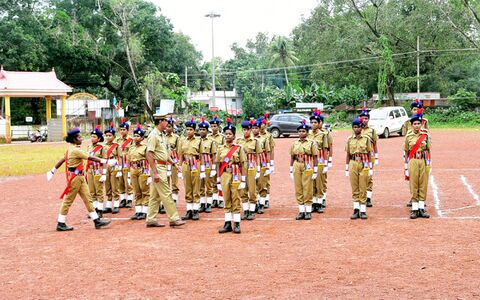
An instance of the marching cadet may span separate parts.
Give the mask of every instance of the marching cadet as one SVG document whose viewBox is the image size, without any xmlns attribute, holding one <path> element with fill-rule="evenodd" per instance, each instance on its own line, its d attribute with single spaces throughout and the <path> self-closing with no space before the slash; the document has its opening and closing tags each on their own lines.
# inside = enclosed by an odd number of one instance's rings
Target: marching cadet
<svg viewBox="0 0 480 300">
<path fill-rule="evenodd" d="M 244 151 L 240 145 L 234 144 L 236 129 L 231 123 L 231 118 L 226 118 L 227 125 L 222 129 L 225 137 L 225 144 L 218 146 L 216 160 L 218 172 L 217 181 L 218 188 L 222 191 L 225 203 L 225 222 L 223 228 L 219 229 L 219 233 L 224 233 L 233 231 L 235 233 L 240 233 L 240 223 L 241 219 L 240 214 L 241 211 L 239 190 L 246 188 L 246 164 L 247 162 Z M 231 225 L 232 218 L 234 223 L 233 230 Z"/>
<path fill-rule="evenodd" d="M 178 163 L 179 159 L 178 151 L 180 143 L 180 136 L 174 133 L 175 120 L 171 114 L 167 120 L 166 133 L 166 137 L 171 153 L 171 158 L 173 162 Z M 167 167 L 168 182 L 171 187 L 172 197 L 175 203 L 177 203 L 179 190 L 178 185 L 178 170 L 170 164 Z"/>
<path fill-rule="evenodd" d="M 290 177 L 294 180 L 296 197 L 299 208 L 299 213 L 296 218 L 296 220 L 311 220 L 312 216 L 313 182 L 317 179 L 318 173 L 318 162 L 317 158 L 318 154 L 318 147 L 315 141 L 307 138 L 307 134 L 310 128 L 304 119 L 297 129 L 300 138 L 294 142 L 291 147 L 289 152 L 291 157 L 290 162 Z"/>
<path fill-rule="evenodd" d="M 359 116 L 364 124 L 362 130 L 362 135 L 365 135 L 370 138 L 370 140 L 372 147 L 371 159 L 374 166 L 378 166 L 379 161 L 379 157 L 377 144 L 378 140 L 378 136 L 375 130 L 368 126 L 370 116 L 368 111 L 367 111 L 365 106 L 364 106 Z M 373 183 L 373 175 L 368 177 L 367 192 L 367 207 L 372 207 Z"/>
<path fill-rule="evenodd" d="M 412 117 L 416 115 L 419 109 L 423 109 L 423 105 L 422 102 L 420 102 L 418 98 L 410 104 Z M 404 122 L 402 129 L 402 135 L 406 137 L 407 133 L 413 129 L 410 120 L 408 120 Z M 422 117 L 421 124 L 421 128 L 429 130 L 429 124 L 427 119 Z"/>
<path fill-rule="evenodd" d="M 212 209 L 213 199 L 213 187 L 215 184 L 216 169 L 216 165 L 214 162 L 214 155 L 216 152 L 216 146 L 214 140 L 207 137 L 208 131 L 209 126 L 210 126 L 209 122 L 206 122 L 204 117 L 201 117 L 201 122 L 198 124 L 200 137 L 200 207 L 199 212 L 211 213 Z"/>
<path fill-rule="evenodd" d="M 274 163 L 274 156 L 275 142 L 271 133 L 266 130 L 267 126 L 268 123 L 269 125 L 268 117 L 269 119 L 269 113 L 265 113 L 262 121 L 260 131 L 260 135 L 268 141 L 270 146 L 270 156 L 268 166 L 269 171 L 267 172 L 266 179 L 266 183 L 267 193 L 265 197 L 265 208 L 269 208 L 270 204 L 270 174 L 273 173 L 275 168 Z"/>
<path fill-rule="evenodd" d="M 133 200 L 133 190 L 132 186 L 128 184 L 129 170 L 128 152 L 133 143 L 133 140 L 131 136 L 129 136 L 129 129 L 130 125 L 123 119 L 119 126 L 120 130 L 119 129 L 120 135 L 115 142 L 120 145 L 119 152 L 119 156 L 120 160 L 121 168 L 117 174 L 118 178 L 118 186 L 120 201 L 120 207 L 124 207 L 131 208 Z"/>
<path fill-rule="evenodd" d="M 135 214 L 129 219 L 134 220 L 145 220 L 148 212 L 149 190 L 149 186 L 150 182 L 148 182 L 149 172 L 148 162 L 146 161 L 147 145 L 143 142 L 145 133 L 140 124 L 139 123 L 133 131 L 134 144 L 129 149 L 128 156 L 128 160 L 130 163 L 130 175 L 128 184 L 133 186 L 135 197 Z"/>
<path fill-rule="evenodd" d="M 220 145 L 223 145 L 225 141 L 225 137 L 220 133 L 220 125 L 222 121 L 219 119 L 217 115 L 214 115 L 213 119 L 209 121 L 212 132 L 213 133 L 209 134 L 209 138 L 214 140 L 217 147 Z M 216 185 L 214 185 L 213 188 L 213 193 L 212 197 L 213 201 L 212 204 L 212 208 L 222 208 L 224 207 L 223 196 L 220 194 Z"/>
<path fill-rule="evenodd" d="M 407 133 L 404 144 L 405 170 L 405 178 L 410 182 L 411 202 L 411 211 L 410 218 L 415 219 L 418 217 L 425 218 L 429 218 L 429 214 L 425 211 L 425 204 L 427 193 L 428 179 L 431 168 L 431 140 L 426 129 L 422 127 L 423 109 L 419 109 L 415 115 L 410 120 L 413 129 Z"/>
<path fill-rule="evenodd" d="M 90 193 L 93 200 L 93 205 L 96 211 L 100 218 L 103 216 L 104 196 L 104 184 L 100 181 L 102 169 L 102 165 L 100 163 L 88 160 L 86 168 L 87 181 Z M 103 158 L 104 155 L 102 142 L 104 141 L 103 134 L 100 128 L 100 125 L 97 125 L 91 133 L 91 144 L 87 146 L 87 151 L 89 155 L 94 157 Z"/>
<path fill-rule="evenodd" d="M 328 169 L 328 132 L 322 130 L 324 118 L 320 111 L 318 109 L 314 109 L 313 114 L 310 118 L 310 122 L 312 128 L 308 135 L 308 139 L 315 141 L 317 143 L 318 151 L 317 159 L 319 172 L 317 177 L 314 181 L 313 188 L 313 198 L 312 211 L 314 212 L 323 213 L 324 211 L 323 201 L 324 197 L 324 193 L 326 190 L 323 186 L 327 179 L 325 179 Z"/>
<path fill-rule="evenodd" d="M 321 131 L 326 135 L 328 147 L 327 149 L 328 157 L 327 167 L 328 167 L 327 171 L 333 167 L 333 137 L 331 133 L 328 129 L 324 128 L 322 123 L 320 126 Z M 321 203 L 324 210 L 326 208 L 327 188 L 327 177 L 328 173 L 324 173 L 321 177 L 322 181 L 322 190 L 323 188 L 322 196 L 323 194 L 321 201 L 319 199 L 319 203 Z M 327 158 L 327 156 L 324 157 Z"/>
<path fill-rule="evenodd" d="M 173 201 L 167 179 L 167 166 L 169 163 L 177 167 L 176 163 L 171 160 L 165 135 L 163 132 L 167 125 L 167 119 L 166 115 L 154 115 L 154 123 L 156 127 L 150 134 L 148 137 L 147 146 L 147 159 L 149 166 L 152 181 L 150 185 L 150 195 L 148 205 L 148 210 L 146 223 L 146 227 L 164 227 L 165 225 L 157 222 L 156 218 L 159 211 L 160 201 L 164 204 L 169 221 L 170 228 L 184 225 L 186 223 L 180 219 L 175 203 Z"/>
<path fill-rule="evenodd" d="M 64 157 L 51 170 L 47 172 L 47 180 L 51 181 L 56 170 L 65 162 L 67 182 L 67 186 L 60 197 L 63 200 L 58 218 L 56 231 L 70 231 L 75 228 L 66 225 L 66 217 L 72 204 L 77 194 L 81 197 L 89 213 L 89 217 L 93 220 L 96 230 L 109 224 L 111 222 L 100 218 L 95 210 L 86 180 L 84 174 L 83 160 L 88 160 L 96 163 L 112 165 L 116 164 L 116 160 L 109 160 L 88 155 L 88 153 L 82 150 L 81 146 L 83 139 L 78 128 L 74 128 L 67 133 L 66 141 L 71 144 Z"/>
<path fill-rule="evenodd" d="M 373 166 L 371 160 L 371 154 L 372 148 L 370 139 L 366 136 L 362 134 L 362 122 L 360 118 L 355 118 L 352 123 L 352 127 L 354 134 L 350 136 L 347 140 L 345 148 L 346 154 L 346 158 L 345 175 L 350 178 L 352 193 L 354 212 L 350 219 L 367 219 L 368 217 L 366 213 L 366 190 L 368 182 L 368 176 L 373 174 Z"/>
<path fill-rule="evenodd" d="M 185 122 L 186 130 L 186 137 L 182 139 L 179 150 L 180 162 L 182 169 L 183 179 L 185 190 L 185 198 L 187 207 L 187 211 L 184 217 L 181 218 L 184 220 L 199 220 L 200 196 L 199 155 L 200 153 L 200 139 L 195 136 L 196 123 L 193 117 L 192 120 Z"/>
<path fill-rule="evenodd" d="M 106 192 L 107 200 L 106 206 L 103 213 L 112 213 L 114 214 L 119 213 L 120 202 L 119 197 L 119 192 L 118 188 L 119 184 L 118 172 L 121 172 L 121 165 L 117 163 L 117 164 L 112 166 L 108 166 L 104 165 L 100 182 L 105 182 L 105 188 Z M 116 133 L 115 128 L 113 122 L 112 122 L 110 127 L 104 131 L 105 138 L 105 142 L 103 151 L 106 159 L 110 159 L 118 161 L 120 152 L 118 144 L 114 142 Z"/>
<path fill-rule="evenodd" d="M 239 137 L 237 140 L 237 144 L 241 146 L 245 152 L 247 159 L 246 184 L 246 188 L 241 190 L 240 195 L 244 214 L 242 218 L 244 220 L 255 220 L 256 204 L 256 179 L 260 177 L 260 171 L 259 156 L 263 152 L 258 139 L 254 138 L 252 133 L 252 129 L 254 122 L 253 118 L 249 121 L 243 121 L 241 125 L 243 130 L 243 137 Z"/>
<path fill-rule="evenodd" d="M 269 178 L 267 177 L 271 172 L 270 158 L 271 152 L 271 145 L 270 141 L 266 135 L 260 135 L 262 123 L 266 123 L 266 119 L 260 118 L 254 122 L 252 129 L 253 135 L 254 133 L 254 138 L 258 140 L 261 149 L 260 158 L 260 175 L 257 179 L 256 185 L 256 189 L 259 196 L 259 201 L 257 211 L 258 214 L 263 214 L 266 202 L 268 190 L 267 179 Z"/>
</svg>

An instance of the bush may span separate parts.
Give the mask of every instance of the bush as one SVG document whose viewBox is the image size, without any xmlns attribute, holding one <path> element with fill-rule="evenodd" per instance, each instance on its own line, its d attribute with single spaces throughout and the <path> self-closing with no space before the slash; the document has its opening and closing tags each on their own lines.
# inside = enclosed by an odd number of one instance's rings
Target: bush
<svg viewBox="0 0 480 300">
<path fill-rule="evenodd" d="M 459 127 L 480 126 L 480 114 L 474 111 L 470 111 L 462 109 L 459 107 L 453 106 L 448 108 L 437 108 L 433 109 L 429 108 L 426 109 L 425 115 L 429 122 L 433 127 L 441 127 L 450 126 Z"/>
</svg>

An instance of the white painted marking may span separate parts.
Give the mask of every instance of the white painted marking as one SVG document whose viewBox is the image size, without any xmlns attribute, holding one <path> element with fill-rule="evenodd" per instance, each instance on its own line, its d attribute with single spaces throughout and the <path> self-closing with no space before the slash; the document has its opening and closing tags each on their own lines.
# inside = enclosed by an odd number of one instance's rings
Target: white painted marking
<svg viewBox="0 0 480 300">
<path fill-rule="evenodd" d="M 463 175 L 461 175 L 460 178 L 462 182 L 466 187 L 469 192 L 475 200 L 477 206 L 480 206 L 480 199 L 479 195 L 475 193 L 472 186 L 468 183 L 467 178 Z"/>
<path fill-rule="evenodd" d="M 471 205 L 467 206 L 456 208 L 448 209 L 442 211 L 447 214 L 452 212 L 466 209 L 473 208 L 477 208 L 477 205 Z"/>
<path fill-rule="evenodd" d="M 435 181 L 435 179 L 433 175 L 430 175 L 430 184 L 432 188 L 433 191 L 434 203 L 435 208 L 439 217 L 442 218 L 444 217 L 441 209 L 440 206 L 439 189 Z"/>
</svg>

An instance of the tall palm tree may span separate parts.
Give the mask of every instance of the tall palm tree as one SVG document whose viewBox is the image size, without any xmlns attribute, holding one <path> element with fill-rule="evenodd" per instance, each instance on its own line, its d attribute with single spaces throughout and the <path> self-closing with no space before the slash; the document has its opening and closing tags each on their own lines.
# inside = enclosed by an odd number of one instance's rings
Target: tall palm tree
<svg viewBox="0 0 480 300">
<path fill-rule="evenodd" d="M 288 86 L 289 83 L 288 79 L 287 68 L 289 66 L 295 65 L 296 62 L 298 62 L 298 59 L 295 55 L 295 53 L 291 46 L 289 40 L 284 37 L 278 36 L 273 39 L 271 46 L 272 57 L 271 61 L 273 65 L 279 66 L 283 67 L 286 84 Z"/>
</svg>

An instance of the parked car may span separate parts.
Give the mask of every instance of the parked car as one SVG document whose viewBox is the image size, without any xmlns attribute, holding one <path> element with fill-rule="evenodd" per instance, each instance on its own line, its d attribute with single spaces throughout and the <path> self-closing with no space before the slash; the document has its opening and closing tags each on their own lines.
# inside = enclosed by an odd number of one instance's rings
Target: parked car
<svg viewBox="0 0 480 300">
<path fill-rule="evenodd" d="M 308 124 L 310 124 L 309 117 L 296 113 L 290 114 L 280 114 L 272 116 L 270 120 L 270 124 L 268 130 L 275 139 L 281 136 L 287 137 L 291 134 L 297 134 L 297 128 L 302 120 L 306 120 Z"/>
<path fill-rule="evenodd" d="M 383 107 L 376 109 L 370 110 L 370 117 L 369 126 L 376 130 L 377 134 L 382 137 L 387 138 L 393 133 L 398 133 L 401 137 L 403 125 L 405 121 L 410 120 L 404 108 L 399 106 L 394 107 Z"/>
</svg>

